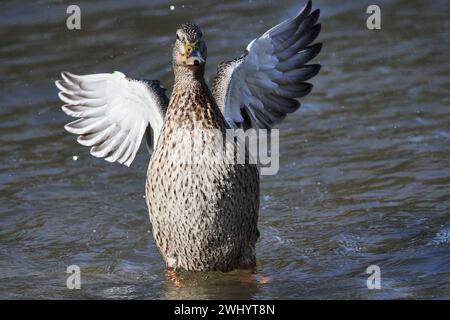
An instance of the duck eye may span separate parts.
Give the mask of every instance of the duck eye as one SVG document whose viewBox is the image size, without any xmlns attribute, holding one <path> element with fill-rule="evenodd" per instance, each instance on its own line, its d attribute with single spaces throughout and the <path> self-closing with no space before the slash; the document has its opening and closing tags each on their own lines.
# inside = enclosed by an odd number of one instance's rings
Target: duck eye
<svg viewBox="0 0 450 320">
<path fill-rule="evenodd" d="M 181 41 L 181 39 L 178 33 L 176 35 L 176 39 L 180 41 Z"/>
</svg>

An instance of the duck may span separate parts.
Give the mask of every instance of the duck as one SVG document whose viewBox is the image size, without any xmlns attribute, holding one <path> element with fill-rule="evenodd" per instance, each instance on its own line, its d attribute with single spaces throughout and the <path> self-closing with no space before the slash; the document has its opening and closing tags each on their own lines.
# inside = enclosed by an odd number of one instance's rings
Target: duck
<svg viewBox="0 0 450 320">
<path fill-rule="evenodd" d="M 253 269 L 256 265 L 255 247 L 260 234 L 258 229 L 260 173 L 257 163 L 235 163 L 236 139 L 215 139 L 224 136 L 230 130 L 270 130 L 282 122 L 287 115 L 300 109 L 300 99 L 311 92 L 313 85 L 307 81 L 317 75 L 321 64 L 308 63 L 320 53 L 323 44 L 314 42 L 322 29 L 319 20 L 320 9 L 312 10 L 312 4 L 309 0 L 298 14 L 278 24 L 250 42 L 240 57 L 219 64 L 211 86 L 204 79 L 207 57 L 207 47 L 200 27 L 193 23 L 184 23 L 177 30 L 172 52 L 172 64 L 174 83 L 170 99 L 158 80 L 133 79 L 120 72 L 79 75 L 65 71 L 61 73 L 61 79 L 55 82 L 64 113 L 77 119 L 63 126 L 67 131 L 78 136 L 77 143 L 90 148 L 90 155 L 128 166 L 132 163 L 143 139 L 151 151 L 145 187 L 147 204 L 153 236 L 167 270 L 206 271 L 219 271 L 226 272 L 236 269 Z M 227 151 L 223 157 L 230 161 L 217 161 L 216 154 L 221 147 Z"/>
</svg>

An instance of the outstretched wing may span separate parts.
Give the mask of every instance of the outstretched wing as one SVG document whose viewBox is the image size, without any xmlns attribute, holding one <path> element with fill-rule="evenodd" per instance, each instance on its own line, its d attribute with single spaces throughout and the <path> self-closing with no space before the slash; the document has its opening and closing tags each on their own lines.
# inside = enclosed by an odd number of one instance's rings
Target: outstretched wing
<svg viewBox="0 0 450 320">
<path fill-rule="evenodd" d="M 287 114 L 296 111 L 300 106 L 300 102 L 296 99 L 306 95 L 312 90 L 312 84 L 305 82 L 315 76 L 320 70 L 320 64 L 306 64 L 318 54 L 322 47 L 321 43 L 311 45 L 320 32 L 321 25 L 316 23 L 321 12 L 317 9 L 311 13 L 311 2 L 309 1 L 297 16 L 283 22 L 269 30 L 260 37 L 255 39 L 248 45 L 245 53 L 239 58 L 219 65 L 216 77 L 213 83 L 213 94 L 227 121 L 231 127 L 256 128 L 271 128 L 283 120 Z"/>
<path fill-rule="evenodd" d="M 117 72 L 86 75 L 75 75 L 68 72 L 62 72 L 62 79 L 54 82 L 60 91 L 58 97 L 67 104 L 62 106 L 62 110 L 68 115 L 79 119 L 69 123 L 64 127 L 68 132 L 79 135 L 77 141 L 82 145 L 91 147 L 90 152 L 94 157 L 101 157 L 110 162 L 118 162 L 129 167 L 134 159 L 145 132 L 151 130 L 152 134 L 148 132 L 153 138 L 154 145 L 162 126 L 165 112 L 168 102 L 164 89 L 159 85 L 159 81 L 141 81 L 128 78 L 122 73 Z"/>
</svg>

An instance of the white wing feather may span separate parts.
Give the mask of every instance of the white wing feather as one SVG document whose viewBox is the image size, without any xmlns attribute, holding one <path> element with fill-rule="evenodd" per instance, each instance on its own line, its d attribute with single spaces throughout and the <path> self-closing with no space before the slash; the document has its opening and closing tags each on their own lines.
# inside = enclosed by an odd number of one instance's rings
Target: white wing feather
<svg viewBox="0 0 450 320">
<path fill-rule="evenodd" d="M 149 123 L 153 131 L 154 145 L 162 127 L 164 114 L 162 110 L 166 107 L 161 105 L 161 101 L 156 93 L 144 82 L 127 78 L 122 72 L 85 75 L 76 75 L 66 72 L 61 73 L 63 79 L 54 82 L 60 91 L 58 95 L 61 100 L 66 103 L 61 109 L 69 116 L 81 118 L 65 125 L 65 129 L 71 133 L 79 135 L 77 141 L 82 145 L 91 147 L 90 153 L 96 157 L 101 157 L 110 162 L 118 162 L 129 167 L 134 159 L 146 129 Z"/>
</svg>

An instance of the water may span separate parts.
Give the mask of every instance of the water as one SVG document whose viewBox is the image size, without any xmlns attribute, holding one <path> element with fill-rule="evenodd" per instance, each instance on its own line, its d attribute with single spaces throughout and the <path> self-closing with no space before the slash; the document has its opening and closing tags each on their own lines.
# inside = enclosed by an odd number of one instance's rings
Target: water
<svg viewBox="0 0 450 320">
<path fill-rule="evenodd" d="M 304 106 L 281 125 L 280 168 L 278 175 L 264 177 L 261 184 L 260 239 L 257 246 L 258 266 L 256 275 L 239 272 L 228 273 L 185 274 L 174 280 L 167 276 L 151 235 L 144 195 L 145 174 L 149 157 L 143 147 L 131 168 L 107 163 L 88 154 L 88 149 L 75 143 L 75 137 L 65 132 L 62 126 L 70 120 L 61 110 L 53 83 L 63 69 L 82 74 L 119 70 L 133 77 L 161 79 L 169 89 L 172 83 L 169 56 L 177 25 L 193 19 L 203 27 L 209 51 L 207 75 L 212 75 L 218 62 L 238 56 L 249 41 L 279 21 L 292 15 L 303 5 L 302 1 L 244 1 L 209 2 L 121 1 L 114 0 L 100 4 L 78 1 L 82 11 L 82 31 L 68 31 L 65 27 L 67 1 L 35 1 L 20 5 L 15 1 L 3 1 L 0 6 L 0 298 L 254 298 L 317 298 L 372 299 L 395 298 L 450 298 L 450 61 L 448 54 L 450 48 L 449 1 L 378 1 L 382 11 L 382 31 L 370 31 L 365 28 L 366 10 L 371 1 L 314 1 L 322 10 L 323 31 L 320 37 L 325 46 L 318 59 L 324 68 L 314 80 L 315 90 L 304 101 Z M 82 290 L 67 290 L 65 268 L 72 264 L 80 265 L 82 272 Z M 381 290 L 368 290 L 366 268 L 374 263 L 381 268 Z"/>
</svg>

